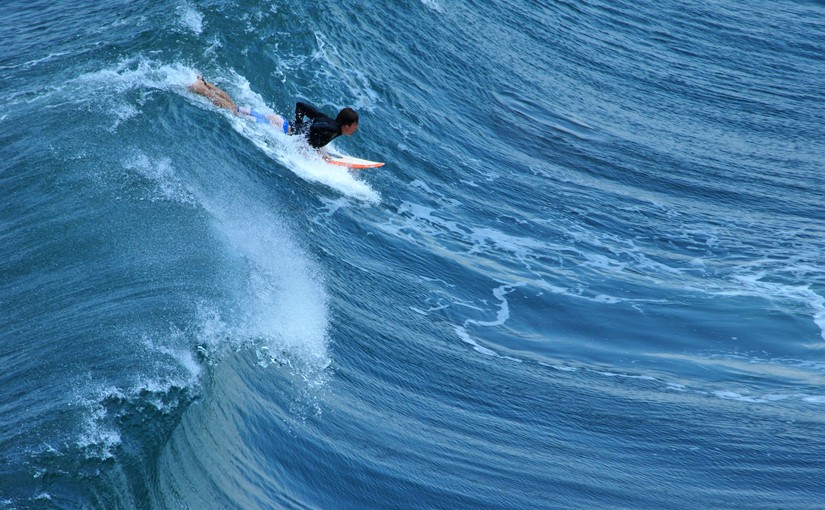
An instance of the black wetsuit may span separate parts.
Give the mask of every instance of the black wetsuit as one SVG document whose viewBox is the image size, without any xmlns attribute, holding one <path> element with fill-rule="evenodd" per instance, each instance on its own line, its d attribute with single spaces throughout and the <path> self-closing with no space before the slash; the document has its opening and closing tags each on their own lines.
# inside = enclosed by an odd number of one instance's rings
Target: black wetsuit
<svg viewBox="0 0 825 510">
<path fill-rule="evenodd" d="M 327 116 L 311 105 L 301 102 L 296 102 L 295 118 L 293 129 L 295 134 L 305 134 L 309 145 L 316 149 L 326 145 L 335 138 L 342 134 L 341 127 L 335 120 Z M 304 117 L 310 118 L 310 122 L 304 124 Z"/>
</svg>

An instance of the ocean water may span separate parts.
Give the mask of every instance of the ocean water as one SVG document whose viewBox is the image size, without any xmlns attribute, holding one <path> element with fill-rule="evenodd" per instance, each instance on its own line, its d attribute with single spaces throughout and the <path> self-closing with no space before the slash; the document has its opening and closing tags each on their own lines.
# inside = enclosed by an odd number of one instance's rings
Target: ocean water
<svg viewBox="0 0 825 510">
<path fill-rule="evenodd" d="M 630 1 L 578 0 L 445 1 L 113 0 L 109 2 L 4 0 L 0 10 L 0 509 L 68 508 L 523 509 L 822 509 L 825 500 L 825 3 L 807 0 Z M 331 113 L 350 105 L 362 114 L 359 133 L 333 142 L 338 151 L 387 163 L 380 169 L 349 173 L 305 154 L 301 141 L 230 116 L 186 89 L 199 72 L 244 105 L 289 116 L 300 99 Z"/>
</svg>

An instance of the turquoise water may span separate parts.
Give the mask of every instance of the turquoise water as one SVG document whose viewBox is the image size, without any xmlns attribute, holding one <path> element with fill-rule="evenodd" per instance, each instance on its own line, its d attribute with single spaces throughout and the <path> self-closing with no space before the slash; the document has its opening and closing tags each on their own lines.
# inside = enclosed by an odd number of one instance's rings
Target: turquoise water
<svg viewBox="0 0 825 510">
<path fill-rule="evenodd" d="M 0 508 L 300 508 L 817 509 L 825 499 L 825 288 L 824 137 L 825 7 L 821 2 L 546 2 L 280 2 L 218 1 L 6 2 L 0 6 L 0 191 Z M 351 173 L 305 155 L 301 141 L 229 115 L 186 89 L 200 72 L 243 105 L 289 116 L 300 99 L 331 113 L 350 105 L 362 114 L 359 132 L 332 143 L 337 151 L 388 163 L 380 169 Z"/>
</svg>

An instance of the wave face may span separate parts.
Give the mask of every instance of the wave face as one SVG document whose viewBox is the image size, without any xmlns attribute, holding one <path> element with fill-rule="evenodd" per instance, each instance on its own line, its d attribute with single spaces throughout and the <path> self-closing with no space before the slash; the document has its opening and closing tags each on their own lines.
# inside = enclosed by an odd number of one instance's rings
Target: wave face
<svg viewBox="0 0 825 510">
<path fill-rule="evenodd" d="M 825 7 L 818 1 L 631 4 L 623 1 L 397 2 L 163 1 L 53 2 L 11 0 L 0 5 L 0 191 L 0 508 L 519 508 L 600 509 L 817 508 L 825 498 L 822 470 L 825 405 L 825 199 L 823 115 L 825 72 Z M 362 115 L 359 132 L 332 143 L 338 151 L 388 163 L 380 169 L 349 173 L 308 154 L 302 141 L 231 116 L 186 89 L 200 72 L 244 106 L 290 116 L 298 99 L 331 113 L 350 105 Z"/>
</svg>

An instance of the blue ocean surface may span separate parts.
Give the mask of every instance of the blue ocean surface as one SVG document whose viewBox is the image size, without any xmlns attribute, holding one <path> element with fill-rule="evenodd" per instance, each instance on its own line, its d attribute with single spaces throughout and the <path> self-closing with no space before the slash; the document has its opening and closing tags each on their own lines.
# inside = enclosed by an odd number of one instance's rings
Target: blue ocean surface
<svg viewBox="0 0 825 510">
<path fill-rule="evenodd" d="M 624 0 L 394 1 L 171 0 L 49 1 L 0 1 L 0 499 L 0 509 L 790 509 L 825 509 L 825 3 L 813 0 L 628 1 Z M 339 152 L 387 163 L 383 168 L 355 172 L 325 164 L 301 140 L 230 114 L 187 89 L 200 73 L 244 106 L 292 117 L 297 100 L 313 104 L 331 115 L 347 105 L 360 111 L 360 130 L 331 144 Z"/>
</svg>

